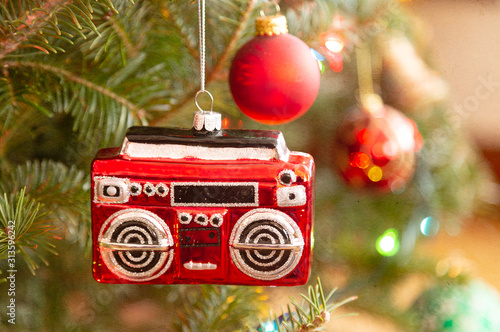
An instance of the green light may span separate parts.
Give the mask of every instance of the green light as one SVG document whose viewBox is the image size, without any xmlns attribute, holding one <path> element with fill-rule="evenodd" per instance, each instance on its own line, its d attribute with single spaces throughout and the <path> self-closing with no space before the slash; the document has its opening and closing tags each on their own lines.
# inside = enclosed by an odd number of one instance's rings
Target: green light
<svg viewBox="0 0 500 332">
<path fill-rule="evenodd" d="M 384 256 L 394 256 L 399 250 L 400 245 L 398 237 L 398 233 L 396 229 L 389 229 L 383 233 L 377 240 L 376 244 L 376 248 L 379 253 Z"/>
</svg>

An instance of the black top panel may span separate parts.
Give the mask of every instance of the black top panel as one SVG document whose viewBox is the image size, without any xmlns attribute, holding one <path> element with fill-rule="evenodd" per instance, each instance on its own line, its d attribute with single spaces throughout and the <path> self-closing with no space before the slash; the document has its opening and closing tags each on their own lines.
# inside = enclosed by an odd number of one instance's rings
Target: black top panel
<svg viewBox="0 0 500 332">
<path fill-rule="evenodd" d="M 129 127 L 126 136 L 129 142 L 152 144 L 171 144 L 192 145 L 212 147 L 252 147 L 276 149 L 283 139 L 280 131 L 270 130 L 228 130 L 224 129 L 220 130 L 215 134 L 201 135 L 197 130 L 191 129 L 155 127 L 139 126 Z"/>
</svg>

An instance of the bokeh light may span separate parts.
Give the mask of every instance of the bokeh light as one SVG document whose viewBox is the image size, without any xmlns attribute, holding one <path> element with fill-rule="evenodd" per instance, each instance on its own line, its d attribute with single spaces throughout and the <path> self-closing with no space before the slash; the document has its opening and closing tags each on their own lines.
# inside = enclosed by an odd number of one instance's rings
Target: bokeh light
<svg viewBox="0 0 500 332">
<path fill-rule="evenodd" d="M 434 236 L 438 233 L 440 226 L 439 222 L 434 219 L 435 218 L 429 217 L 425 217 L 422 221 L 420 225 L 420 229 L 422 234 L 428 236 Z"/>
<path fill-rule="evenodd" d="M 400 178 L 396 178 L 390 183 L 390 187 L 391 191 L 395 194 L 401 194 L 405 191 L 406 187 L 406 182 L 404 179 Z"/>
<path fill-rule="evenodd" d="M 360 152 L 354 152 L 349 155 L 348 160 L 349 160 L 349 164 L 351 167 L 355 167 L 363 169 L 367 168 L 370 164 L 370 158 L 366 153 Z"/>
<path fill-rule="evenodd" d="M 381 180 L 383 176 L 383 172 L 381 168 L 377 166 L 372 166 L 368 172 L 368 176 L 371 181 L 376 182 L 380 181 Z"/>
<path fill-rule="evenodd" d="M 334 53 L 338 53 L 342 51 L 345 45 L 344 40 L 338 37 L 333 36 L 329 36 L 325 41 L 325 47 L 330 51 Z"/>
<path fill-rule="evenodd" d="M 383 256 L 388 256 L 386 257 L 394 256 L 399 250 L 400 246 L 399 237 L 398 233 L 396 229 L 391 228 L 386 231 L 377 239 L 376 244 L 376 248 L 379 253 Z"/>
</svg>

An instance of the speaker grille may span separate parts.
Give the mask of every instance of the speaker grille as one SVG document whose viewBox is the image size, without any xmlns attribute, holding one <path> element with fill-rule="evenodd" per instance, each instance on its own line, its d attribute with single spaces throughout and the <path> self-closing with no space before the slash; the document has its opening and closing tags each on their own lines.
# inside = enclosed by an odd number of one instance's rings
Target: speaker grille
<svg viewBox="0 0 500 332">
<path fill-rule="evenodd" d="M 165 249 L 165 243 L 173 247 L 173 240 L 167 225 L 157 215 L 146 210 L 138 209 L 129 209 L 115 213 L 103 224 L 99 238 L 100 244 L 105 243 L 117 246 L 135 246 L 148 245 L 147 251 L 138 249 L 130 250 L 121 249 L 117 250 L 106 248 L 101 246 L 101 252 L 103 260 L 107 267 L 119 277 L 132 281 L 146 281 L 154 279 L 167 271 L 172 263 L 173 255 L 173 249 Z"/>
<path fill-rule="evenodd" d="M 302 254 L 304 243 L 300 230 L 295 222 L 287 215 L 280 211 L 269 209 L 255 209 L 242 216 L 235 225 L 231 234 L 230 243 L 231 258 L 240 271 L 249 276 L 257 279 L 266 280 L 273 280 L 281 278 L 292 271 L 298 263 Z"/>
</svg>

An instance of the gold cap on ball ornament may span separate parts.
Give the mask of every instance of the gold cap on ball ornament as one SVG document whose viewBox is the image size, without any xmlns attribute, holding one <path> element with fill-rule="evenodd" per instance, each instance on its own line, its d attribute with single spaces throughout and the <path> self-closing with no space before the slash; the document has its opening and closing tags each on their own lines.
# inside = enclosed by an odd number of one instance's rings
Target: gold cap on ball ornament
<svg viewBox="0 0 500 332">
<path fill-rule="evenodd" d="M 280 14 L 269 16 L 263 16 L 257 17 L 255 22 L 256 34 L 258 36 L 271 36 L 283 34 L 288 33 L 287 22 L 286 17 Z"/>
</svg>

